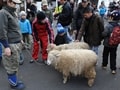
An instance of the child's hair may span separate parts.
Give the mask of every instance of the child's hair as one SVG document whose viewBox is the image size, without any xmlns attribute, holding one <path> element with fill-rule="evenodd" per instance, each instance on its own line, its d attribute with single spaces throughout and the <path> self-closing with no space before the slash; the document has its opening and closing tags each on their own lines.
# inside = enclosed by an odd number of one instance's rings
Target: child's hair
<svg viewBox="0 0 120 90">
<path fill-rule="evenodd" d="M 57 25 L 57 33 L 60 34 L 65 33 L 65 30 L 63 26 L 59 23 Z"/>
</svg>

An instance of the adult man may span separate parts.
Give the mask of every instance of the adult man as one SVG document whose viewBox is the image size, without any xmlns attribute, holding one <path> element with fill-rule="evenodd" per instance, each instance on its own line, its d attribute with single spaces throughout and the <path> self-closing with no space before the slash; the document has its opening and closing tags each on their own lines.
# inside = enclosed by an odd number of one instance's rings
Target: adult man
<svg viewBox="0 0 120 90">
<path fill-rule="evenodd" d="M 45 14 L 47 18 L 48 18 L 51 24 L 52 24 L 53 20 L 53 16 L 52 11 L 48 9 L 48 4 L 47 0 L 42 0 L 41 5 L 42 10 Z"/>
<path fill-rule="evenodd" d="M 94 14 L 93 12 L 93 8 L 87 7 L 86 7 L 83 12 L 83 15 L 85 19 L 84 19 L 79 32 L 78 35 L 77 40 L 81 40 L 82 34 L 84 36 L 84 40 L 87 44 L 88 43 L 92 50 L 96 52 L 97 55 L 98 53 L 98 47 L 101 43 L 102 37 L 102 33 L 104 30 L 104 26 L 102 21 L 100 17 L 99 16 Z"/>
<path fill-rule="evenodd" d="M 75 11 L 73 18 L 72 29 L 74 34 L 75 33 L 76 34 L 75 39 L 77 38 L 79 30 L 81 26 L 83 18 L 83 12 L 86 7 L 90 7 L 89 2 L 86 0 L 82 0 L 81 4 L 80 2 L 78 6 L 78 7 Z"/>
<path fill-rule="evenodd" d="M 22 39 L 19 27 L 18 21 L 18 17 L 17 17 L 15 12 L 16 10 L 16 4 L 18 4 L 22 2 L 19 0 L 6 0 L 5 2 L 4 0 L 4 5 L 1 11 L 0 12 L 0 21 L 3 21 L 1 22 L 0 23 L 0 42 L 3 44 L 4 48 L 3 63 L 5 68 L 7 72 L 8 78 L 9 83 L 12 89 L 13 88 L 19 90 L 25 89 L 23 88 L 25 87 L 23 83 L 17 80 L 17 75 L 19 64 L 19 52 L 21 44 L 21 41 Z"/>
</svg>

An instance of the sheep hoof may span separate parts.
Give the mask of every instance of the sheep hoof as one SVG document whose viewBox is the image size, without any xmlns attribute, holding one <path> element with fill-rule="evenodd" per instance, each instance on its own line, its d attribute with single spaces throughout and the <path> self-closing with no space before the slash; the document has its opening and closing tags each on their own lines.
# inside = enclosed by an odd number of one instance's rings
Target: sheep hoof
<svg viewBox="0 0 120 90">
<path fill-rule="evenodd" d="M 94 80 L 95 79 L 91 79 L 89 80 L 88 81 L 88 86 L 91 87 L 93 86 Z"/>
<path fill-rule="evenodd" d="M 63 81 L 63 84 L 66 84 L 67 80 L 66 77 Z"/>
</svg>

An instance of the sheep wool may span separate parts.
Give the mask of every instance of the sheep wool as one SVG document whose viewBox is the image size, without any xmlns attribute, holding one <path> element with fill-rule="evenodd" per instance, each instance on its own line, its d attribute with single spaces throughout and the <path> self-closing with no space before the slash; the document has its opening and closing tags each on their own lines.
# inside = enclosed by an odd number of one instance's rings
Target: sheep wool
<svg viewBox="0 0 120 90">
<path fill-rule="evenodd" d="M 91 86 L 92 86 L 96 77 L 96 73 L 95 68 L 97 62 L 97 58 L 98 58 L 95 52 L 91 50 L 83 49 L 71 49 L 67 50 L 60 50 L 62 51 L 57 50 L 53 50 L 49 52 L 48 57 L 47 64 L 50 65 L 51 65 L 56 69 L 63 74 L 63 83 L 66 83 L 67 81 L 67 79 L 70 75 L 71 74 L 74 76 L 81 75 L 87 78 L 88 80 L 88 85 Z"/>
<path fill-rule="evenodd" d="M 57 46 L 54 44 L 50 44 L 47 46 L 47 50 L 48 54 L 51 50 L 57 50 L 61 51 L 59 50 L 72 49 L 90 49 L 89 45 L 87 43 L 83 42 L 71 42 L 73 43 L 59 45 Z"/>
</svg>

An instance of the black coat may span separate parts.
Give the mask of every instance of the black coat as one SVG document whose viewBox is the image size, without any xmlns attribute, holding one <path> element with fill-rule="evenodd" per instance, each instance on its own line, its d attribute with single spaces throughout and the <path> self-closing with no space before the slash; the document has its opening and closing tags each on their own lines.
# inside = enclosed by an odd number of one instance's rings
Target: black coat
<svg viewBox="0 0 120 90">
<path fill-rule="evenodd" d="M 70 24 L 72 21 L 72 9 L 69 2 L 67 2 L 63 5 L 63 9 L 61 13 L 59 14 L 58 23 L 61 23 L 62 26 L 66 26 L 70 25 Z"/>
</svg>

